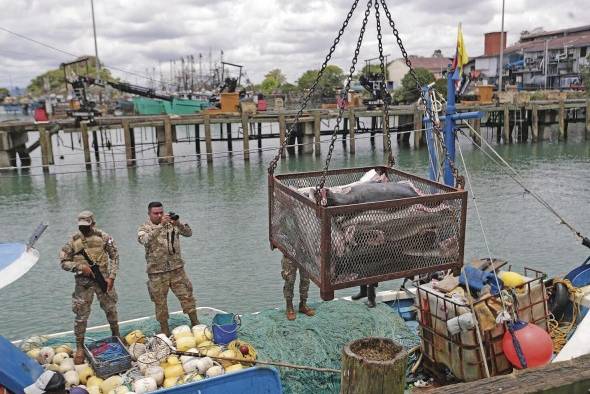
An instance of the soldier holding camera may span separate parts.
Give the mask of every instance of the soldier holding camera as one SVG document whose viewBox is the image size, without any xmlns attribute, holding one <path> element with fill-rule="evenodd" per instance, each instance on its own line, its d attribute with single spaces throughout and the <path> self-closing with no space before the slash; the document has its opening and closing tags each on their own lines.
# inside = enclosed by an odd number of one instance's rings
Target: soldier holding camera
<svg viewBox="0 0 590 394">
<path fill-rule="evenodd" d="M 192 325 L 198 324 L 196 305 L 191 281 L 186 274 L 180 248 L 180 236 L 188 237 L 192 236 L 192 231 L 188 224 L 184 224 L 179 221 L 179 216 L 171 211 L 165 215 L 162 202 L 149 202 L 148 207 L 148 220 L 138 228 L 138 242 L 145 246 L 148 278 L 147 284 L 150 297 L 155 305 L 156 317 L 163 333 L 169 336 L 170 332 L 168 321 L 169 316 L 167 302 L 167 296 L 169 288 L 179 300 L 184 313 L 188 315 Z"/>
</svg>

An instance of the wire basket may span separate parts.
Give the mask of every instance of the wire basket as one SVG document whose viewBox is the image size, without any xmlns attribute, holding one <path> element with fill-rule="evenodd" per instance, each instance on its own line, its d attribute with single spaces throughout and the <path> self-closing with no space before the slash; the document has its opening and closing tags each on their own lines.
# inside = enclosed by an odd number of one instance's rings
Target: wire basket
<svg viewBox="0 0 590 394">
<path fill-rule="evenodd" d="M 363 174 L 372 169 L 386 174 L 389 182 L 409 181 L 421 193 L 416 197 L 349 205 L 324 207 L 299 192 L 298 188 L 312 187 L 318 184 L 323 172 L 309 172 L 269 176 L 269 235 L 271 248 L 278 248 L 287 257 L 308 273 L 312 281 L 319 286 L 322 300 L 334 299 L 334 290 L 400 278 L 404 278 L 427 272 L 461 267 L 463 260 L 467 196 L 467 192 L 450 187 L 388 167 L 379 166 L 332 170 L 328 171 L 325 187 L 343 185 L 359 180 Z"/>
<path fill-rule="evenodd" d="M 131 368 L 131 364 L 132 358 L 126 348 L 118 337 L 108 337 L 108 338 L 97 340 L 84 345 L 84 350 L 85 354 L 97 376 L 104 379 L 116 374 L 124 372 Z M 102 352 L 98 353 L 102 348 Z"/>
</svg>

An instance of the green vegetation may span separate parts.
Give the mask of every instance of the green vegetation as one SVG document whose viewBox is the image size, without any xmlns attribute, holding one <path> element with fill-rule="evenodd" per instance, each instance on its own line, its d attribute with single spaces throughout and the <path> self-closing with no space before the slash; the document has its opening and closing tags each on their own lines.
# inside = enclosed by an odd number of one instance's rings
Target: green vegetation
<svg viewBox="0 0 590 394">
<path fill-rule="evenodd" d="M 393 94 L 394 102 L 399 103 L 415 103 L 421 95 L 416 86 L 416 83 L 412 75 L 408 72 L 402 79 L 400 88 L 395 90 Z M 415 72 L 421 87 L 435 81 L 434 75 L 428 70 L 421 68 L 416 68 Z M 446 80 L 441 79 L 438 85 L 434 85 L 439 93 L 446 95 Z"/>
<path fill-rule="evenodd" d="M 28 93 L 35 97 L 41 96 L 45 94 L 64 94 L 66 91 L 64 79 L 64 73 L 62 68 L 58 68 L 56 69 L 50 70 L 34 78 L 26 89 Z M 85 66 L 81 65 L 74 67 L 70 67 L 71 70 L 76 72 L 79 75 L 85 75 L 96 76 L 96 63 L 94 57 L 88 57 L 89 61 L 88 72 Z M 105 68 L 101 68 L 100 73 L 100 78 L 104 80 L 117 80 L 111 74 L 109 70 Z"/>
<path fill-rule="evenodd" d="M 335 65 L 328 65 L 325 69 L 316 89 L 316 94 L 325 97 L 335 97 L 335 90 L 341 87 L 345 77 L 342 69 Z M 297 86 L 301 91 L 305 91 L 311 88 L 318 74 L 319 70 L 308 70 L 301 75 L 297 82 Z"/>
</svg>

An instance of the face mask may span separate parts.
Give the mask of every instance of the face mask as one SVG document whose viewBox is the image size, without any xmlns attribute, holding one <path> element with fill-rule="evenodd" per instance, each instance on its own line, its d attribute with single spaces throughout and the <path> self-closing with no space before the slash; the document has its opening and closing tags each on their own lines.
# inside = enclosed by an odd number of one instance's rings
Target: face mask
<svg viewBox="0 0 590 394">
<path fill-rule="evenodd" d="M 79 226 L 79 229 L 82 234 L 86 236 L 90 234 L 91 232 L 91 226 L 81 226 L 83 225 Z"/>
</svg>

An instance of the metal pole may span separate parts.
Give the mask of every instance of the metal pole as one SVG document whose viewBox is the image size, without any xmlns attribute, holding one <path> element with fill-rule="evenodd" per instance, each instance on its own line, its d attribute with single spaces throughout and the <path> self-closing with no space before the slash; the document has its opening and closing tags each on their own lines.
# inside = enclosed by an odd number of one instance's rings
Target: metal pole
<svg viewBox="0 0 590 394">
<path fill-rule="evenodd" d="M 547 81 L 548 65 L 548 40 L 545 40 L 545 48 L 544 67 L 544 77 L 545 82 L 544 87 L 546 91 L 547 89 L 547 85 L 548 79 Z"/>
<path fill-rule="evenodd" d="M 100 63 L 98 55 L 97 42 L 95 19 L 94 11 L 93 0 L 90 0 L 91 4 L 92 21 L 93 25 L 94 43 L 95 50 L 96 64 L 96 79 L 100 81 Z"/>
<path fill-rule="evenodd" d="M 502 91 L 504 89 L 502 88 L 503 82 L 503 63 L 504 41 L 504 16 L 505 0 L 502 0 L 502 8 L 501 27 L 500 48 L 499 71 L 499 84 L 498 91 Z"/>
<path fill-rule="evenodd" d="M 444 183 L 449 186 L 455 187 L 454 176 L 449 159 L 455 162 L 455 122 L 452 116 L 456 113 L 455 94 L 455 84 L 453 78 L 454 70 L 450 70 L 447 74 L 447 101 L 446 114 L 444 126 L 444 141 L 447 151 L 447 157 L 444 158 Z"/>
</svg>

